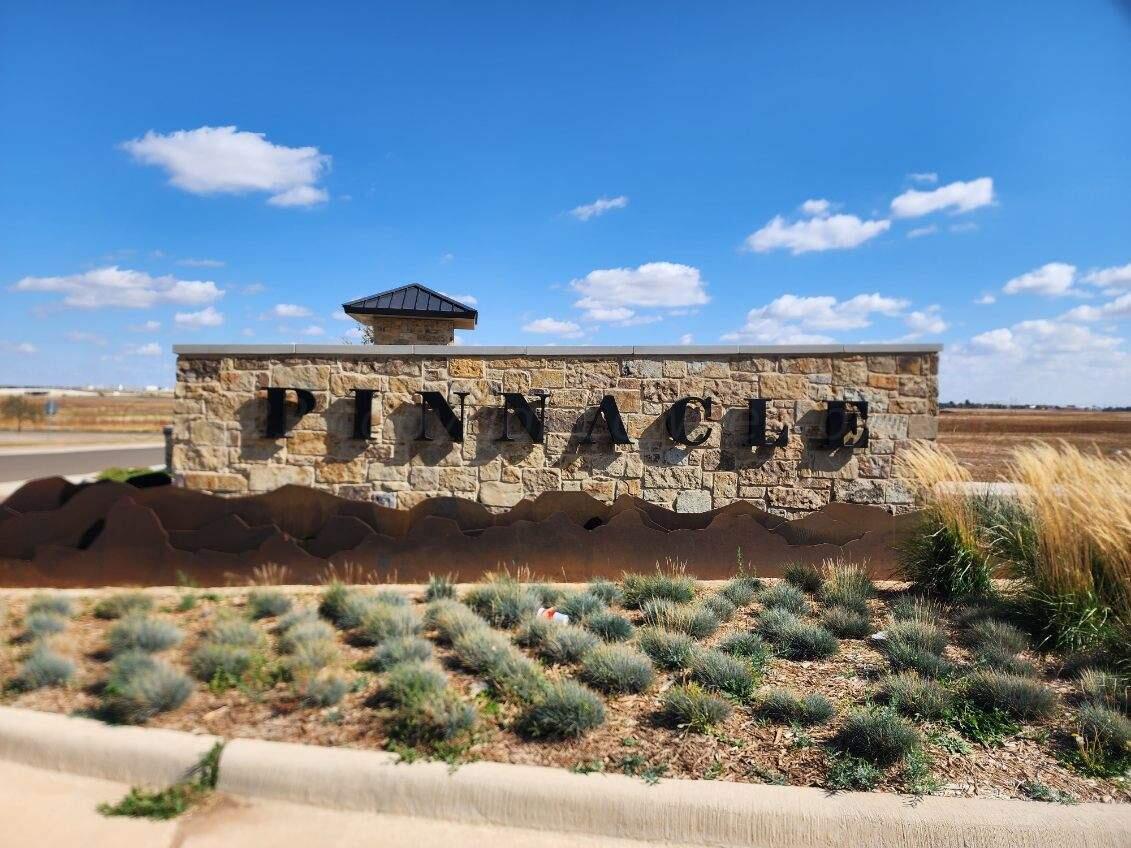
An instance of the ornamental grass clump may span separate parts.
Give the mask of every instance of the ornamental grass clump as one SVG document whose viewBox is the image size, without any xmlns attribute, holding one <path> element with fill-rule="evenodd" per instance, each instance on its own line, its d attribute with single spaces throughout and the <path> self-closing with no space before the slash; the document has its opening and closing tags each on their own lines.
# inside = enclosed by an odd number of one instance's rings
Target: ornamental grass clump
<svg viewBox="0 0 1131 848">
<path fill-rule="evenodd" d="M 102 599 L 97 602 L 93 609 L 93 613 L 96 618 L 107 620 L 119 619 L 131 615 L 143 615 L 151 612 L 154 606 L 153 598 L 143 592 L 130 592 L 118 593 Z"/>
<path fill-rule="evenodd" d="M 881 700 L 905 716 L 933 721 L 945 718 L 951 712 L 952 696 L 948 691 L 935 681 L 911 671 L 885 677 L 880 683 L 878 695 Z"/>
<path fill-rule="evenodd" d="M 824 578 L 820 590 L 820 598 L 825 605 L 832 607 L 840 607 L 862 613 L 867 613 L 869 599 L 876 593 L 872 581 L 860 566 L 840 562 L 828 561 L 824 567 Z"/>
<path fill-rule="evenodd" d="M 540 605 L 547 608 L 555 606 L 562 598 L 567 593 L 559 587 L 544 583 L 530 583 L 526 585 L 539 599 Z"/>
<path fill-rule="evenodd" d="M 722 639 L 717 646 L 718 650 L 731 655 L 745 659 L 758 669 L 764 666 L 770 655 L 770 650 L 761 637 L 754 633 L 748 632 L 731 633 Z"/>
<path fill-rule="evenodd" d="M 993 653 L 1007 655 L 1013 655 L 1029 649 L 1029 638 L 1024 632 L 1009 623 L 994 619 L 983 619 L 971 625 L 964 634 L 964 640 L 975 653 Z"/>
<path fill-rule="evenodd" d="M 704 649 L 696 652 L 691 662 L 690 669 L 692 678 L 707 689 L 721 692 L 740 702 L 748 699 L 755 686 L 755 676 L 748 662 L 713 649 Z"/>
<path fill-rule="evenodd" d="M 559 624 L 549 632 L 547 636 L 536 649 L 540 659 L 551 664 L 571 664 L 580 660 L 583 656 L 597 648 L 601 641 L 595 634 L 576 626 Z"/>
<path fill-rule="evenodd" d="M 661 600 L 679 604 L 689 603 L 695 596 L 697 584 L 693 578 L 687 576 L 683 566 L 669 562 L 666 567 L 657 566 L 656 572 L 651 574 L 625 574 L 622 581 L 623 605 L 630 609 L 642 608 L 645 603 L 655 600 Z"/>
<path fill-rule="evenodd" d="M 598 577 L 590 580 L 587 585 L 587 591 L 599 598 L 607 605 L 620 604 L 624 596 L 620 587 L 616 582 L 604 578 Z"/>
<path fill-rule="evenodd" d="M 707 597 L 702 602 L 705 607 L 711 611 L 720 622 L 728 621 L 733 617 L 736 612 L 736 606 L 725 595 L 718 593 Z"/>
<path fill-rule="evenodd" d="M 35 612 L 25 615 L 23 630 L 19 638 L 22 642 L 34 642 L 62 632 L 66 629 L 67 620 L 57 614 L 49 612 Z"/>
<path fill-rule="evenodd" d="M 867 613 L 838 606 L 834 606 L 822 611 L 820 619 L 822 626 L 838 637 L 844 639 L 865 639 L 874 632 L 870 619 Z"/>
<path fill-rule="evenodd" d="M 453 640 L 452 648 L 458 662 L 469 671 L 482 677 L 498 692 L 507 699 L 527 703 L 539 696 L 546 683 L 542 667 L 519 652 L 502 634 L 485 627 L 477 630 L 470 630 Z"/>
<path fill-rule="evenodd" d="M 541 598 L 535 591 L 507 575 L 496 574 L 489 577 L 487 582 L 475 585 L 465 594 L 464 603 L 477 614 L 493 626 L 503 628 L 512 628 L 529 616 L 535 613 L 541 605 Z"/>
<path fill-rule="evenodd" d="M 29 600 L 26 610 L 27 615 L 46 614 L 57 616 L 65 619 L 74 616 L 74 601 L 70 596 L 62 594 L 47 594 L 41 593 L 35 595 Z"/>
<path fill-rule="evenodd" d="M 779 582 L 762 591 L 758 596 L 759 602 L 767 609 L 781 609 L 799 616 L 808 610 L 809 605 L 803 592 L 795 586 L 786 582 Z"/>
<path fill-rule="evenodd" d="M 371 656 L 368 665 L 376 671 L 386 671 L 401 663 L 408 662 L 425 662 L 432 659 L 434 654 L 432 645 L 428 640 L 413 636 L 401 636 L 388 639 L 378 645 Z"/>
<path fill-rule="evenodd" d="M 677 670 L 689 667 L 697 649 L 695 641 L 686 634 L 655 627 L 646 627 L 639 631 L 637 641 L 638 647 L 660 668 L 666 670 Z"/>
<path fill-rule="evenodd" d="M 263 635 L 246 620 L 232 617 L 224 617 L 215 621 L 207 632 L 204 640 L 193 653 L 190 660 L 190 670 L 194 677 L 220 689 L 228 688 L 237 684 L 254 668 L 262 665 L 265 661 L 262 651 L 264 640 Z"/>
<path fill-rule="evenodd" d="M 921 736 L 908 721 L 889 709 L 878 709 L 871 712 L 858 712 L 849 716 L 833 739 L 833 746 L 847 754 L 867 761 L 881 767 L 888 767 L 903 759 L 910 753 L 921 746 Z"/>
<path fill-rule="evenodd" d="M 44 643 L 39 643 L 34 646 L 24 660 L 14 683 L 17 688 L 26 691 L 42 688 L 64 686 L 74 677 L 76 666 L 71 660 L 57 653 Z"/>
<path fill-rule="evenodd" d="M 885 631 L 887 644 L 902 643 L 923 651 L 938 655 L 942 654 L 947 645 L 948 639 L 946 631 L 937 625 L 918 621 L 893 622 Z"/>
<path fill-rule="evenodd" d="M 1024 677 L 985 670 L 979 670 L 968 676 L 963 683 L 962 692 L 967 701 L 985 712 L 999 711 L 1018 719 L 1035 719 L 1049 716 L 1055 709 L 1057 702 L 1055 692 L 1046 685 Z"/>
<path fill-rule="evenodd" d="M 471 734 L 478 720 L 474 706 L 461 700 L 455 692 L 445 689 L 408 704 L 395 712 L 389 723 L 389 737 L 402 744 L 412 746 L 427 746 L 448 745 Z"/>
<path fill-rule="evenodd" d="M 730 579 L 718 592 L 725 597 L 737 608 L 742 608 L 752 603 L 761 587 L 760 581 L 756 578 L 740 576 Z"/>
<path fill-rule="evenodd" d="M 254 589 L 248 595 L 247 606 L 249 614 L 253 619 L 258 619 L 281 616 L 290 611 L 293 604 L 292 599 L 281 591 L 276 589 Z"/>
<path fill-rule="evenodd" d="M 1098 755 L 1105 761 L 1120 761 L 1131 766 L 1131 720 L 1117 711 L 1093 704 L 1085 704 L 1078 710 L 1077 725 L 1083 749 L 1091 755 L 1093 759 Z"/>
<path fill-rule="evenodd" d="M 1085 702 L 1100 706 L 1119 710 L 1125 714 L 1131 712 L 1131 679 L 1118 674 L 1095 669 L 1086 669 L 1079 675 L 1079 685 Z"/>
<path fill-rule="evenodd" d="M 143 614 L 135 614 L 122 619 L 111 628 L 107 637 L 111 653 L 116 655 L 128 651 L 138 650 L 148 653 L 158 653 L 169 649 L 179 644 L 183 638 L 183 632 L 171 622 L 160 619 L 148 618 Z"/>
<path fill-rule="evenodd" d="M 839 643 L 834 635 L 821 626 L 803 621 L 788 611 L 778 608 L 771 608 L 762 613 L 759 619 L 758 626 L 759 633 L 773 645 L 778 656 L 792 660 L 814 660 L 828 658 L 837 652 Z"/>
<path fill-rule="evenodd" d="M 1064 651 L 1104 650 L 1131 668 L 1131 506 L 1131 457 L 1088 454 L 1062 443 L 1057 446 L 1034 444 L 1014 452 L 1009 476 L 1020 485 L 1020 502 L 993 525 L 994 552 L 1009 562 L 1013 576 L 1023 578 L 1022 596 L 1034 627 L 1048 646 Z"/>
<path fill-rule="evenodd" d="M 569 616 L 572 621 L 577 621 L 588 615 L 605 609 L 605 603 L 597 596 L 588 592 L 575 592 L 563 596 L 555 605 L 556 610 Z"/>
<path fill-rule="evenodd" d="M 293 649 L 282 658 L 282 669 L 286 677 L 292 680 L 301 680 L 316 672 L 335 664 L 340 658 L 340 653 L 335 643 L 330 640 L 314 640 L 297 643 Z"/>
<path fill-rule="evenodd" d="M 375 600 L 362 618 L 357 628 L 356 639 L 360 644 L 375 645 L 390 638 L 405 636 L 415 636 L 422 630 L 422 623 L 410 608 Z"/>
<path fill-rule="evenodd" d="M 279 632 L 277 643 L 279 653 L 286 655 L 295 653 L 302 646 L 317 643 L 325 643 L 333 645 L 335 640 L 335 632 L 326 622 L 319 620 L 301 619 Z"/>
<path fill-rule="evenodd" d="M 465 605 L 454 600 L 439 600 L 426 605 L 423 617 L 425 628 L 435 630 L 439 642 L 449 644 L 456 638 L 470 631 L 488 629 L 486 622 Z"/>
<path fill-rule="evenodd" d="M 982 542 L 980 517 L 984 512 L 984 498 L 971 497 L 963 485 L 971 481 L 970 472 L 958 463 L 949 451 L 932 443 L 919 443 L 900 455 L 901 462 L 909 473 L 909 482 L 914 486 L 917 500 L 923 508 L 923 516 L 918 526 L 908 537 L 901 549 L 901 566 L 904 576 L 925 592 L 948 599 L 987 596 L 993 592 L 991 560 Z"/>
<path fill-rule="evenodd" d="M 374 604 L 373 596 L 363 593 L 357 589 L 338 582 L 333 582 L 328 585 L 322 596 L 319 606 L 319 613 L 331 621 L 339 630 L 351 630 L 359 626 L 365 615 Z"/>
<path fill-rule="evenodd" d="M 880 644 L 882 650 L 887 657 L 891 666 L 894 671 L 913 671 L 931 678 L 944 678 L 953 674 L 955 670 L 954 665 L 940 655 L 906 642 L 889 640 Z"/>
<path fill-rule="evenodd" d="M 102 703 L 99 711 L 107 720 L 119 723 L 141 724 L 160 713 L 178 709 L 193 693 L 193 682 L 182 672 L 142 651 L 132 651 L 122 654 L 113 661 L 102 695 Z"/>
<path fill-rule="evenodd" d="M 339 703 L 344 696 L 350 689 L 350 683 L 338 673 L 331 671 L 321 670 L 314 673 L 304 675 L 297 679 L 294 686 L 294 691 L 304 706 L 315 708 L 325 708 Z"/>
<path fill-rule="evenodd" d="M 801 697 L 784 688 L 768 688 L 758 691 L 753 706 L 754 714 L 764 720 L 775 723 L 809 726 L 827 723 L 835 714 L 835 709 L 830 701 L 822 695 L 812 694 Z"/>
<path fill-rule="evenodd" d="M 720 622 L 714 613 L 707 607 L 697 604 L 681 604 L 663 600 L 649 600 L 641 608 L 643 622 L 647 625 L 684 633 L 696 639 L 702 639 L 711 635 L 718 629 Z"/>
<path fill-rule="evenodd" d="M 439 575 L 429 574 L 425 591 L 425 601 L 430 602 L 443 599 L 454 599 L 456 595 L 455 577 L 451 574 Z"/>
<path fill-rule="evenodd" d="M 654 679 L 653 665 L 647 656 L 627 646 L 603 644 L 593 648 L 584 655 L 578 677 L 598 690 L 608 693 L 638 693 L 647 689 Z"/>
<path fill-rule="evenodd" d="M 893 620 L 898 622 L 907 621 L 916 621 L 928 623 L 936 623 L 944 618 L 947 608 L 942 604 L 931 599 L 916 595 L 902 595 L 890 604 L 890 613 Z"/>
<path fill-rule="evenodd" d="M 622 615 L 613 611 L 605 609 L 591 614 L 582 619 L 581 625 L 604 641 L 611 642 L 618 642 L 625 641 L 631 638 L 635 629 L 629 619 Z"/>
<path fill-rule="evenodd" d="M 378 694 L 379 701 L 394 707 L 403 707 L 443 691 L 447 685 L 447 677 L 441 668 L 433 664 L 420 661 L 407 661 L 395 665 L 390 669 Z"/>
<path fill-rule="evenodd" d="M 679 729 L 688 729 L 704 733 L 727 718 L 731 712 L 732 708 L 729 702 L 705 691 L 695 683 L 684 686 L 680 685 L 672 686 L 661 695 L 657 718 L 665 725 Z"/>
<path fill-rule="evenodd" d="M 515 729 L 526 738 L 548 740 L 576 738 L 604 723 L 605 711 L 602 701 L 595 693 L 572 680 L 563 680 L 549 685 L 537 700 L 532 703 L 519 718 Z"/>
<path fill-rule="evenodd" d="M 824 579 L 820 565 L 809 563 L 792 563 L 786 566 L 783 573 L 785 581 L 806 593 L 814 595 L 820 591 Z"/>
</svg>

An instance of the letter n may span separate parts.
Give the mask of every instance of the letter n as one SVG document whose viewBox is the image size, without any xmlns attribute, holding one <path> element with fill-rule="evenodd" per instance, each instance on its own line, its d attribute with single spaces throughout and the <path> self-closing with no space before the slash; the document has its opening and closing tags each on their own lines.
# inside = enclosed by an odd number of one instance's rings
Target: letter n
<svg viewBox="0 0 1131 848">
<path fill-rule="evenodd" d="M 456 396 L 460 398 L 460 412 L 458 418 L 446 399 L 441 393 L 432 391 L 422 391 L 417 393 L 422 397 L 421 410 L 421 422 L 417 441 L 431 441 L 432 437 L 427 434 L 427 412 L 429 408 L 437 417 L 453 442 L 462 443 L 464 427 L 465 399 L 470 392 L 455 392 Z"/>
<path fill-rule="evenodd" d="M 548 394 L 539 394 L 540 410 L 537 414 L 523 394 L 517 393 L 504 392 L 503 421 L 502 434 L 497 441 L 514 441 L 509 429 L 511 412 L 534 443 L 542 443 L 544 439 L 544 422 L 545 410 Z"/>
<path fill-rule="evenodd" d="M 603 418 L 609 431 L 611 442 L 615 444 L 631 444 L 616 402 L 612 395 L 605 395 L 602 399 L 594 416 L 589 424 L 580 443 L 589 444 L 594 442 L 592 434 L 598 419 Z"/>
</svg>

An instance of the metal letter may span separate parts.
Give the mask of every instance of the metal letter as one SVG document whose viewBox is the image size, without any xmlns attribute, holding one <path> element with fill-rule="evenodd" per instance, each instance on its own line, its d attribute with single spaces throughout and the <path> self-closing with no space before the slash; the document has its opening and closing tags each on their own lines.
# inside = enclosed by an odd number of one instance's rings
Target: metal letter
<svg viewBox="0 0 1131 848">
<path fill-rule="evenodd" d="M 693 396 L 676 400 L 665 415 L 665 425 L 667 433 L 674 443 L 686 446 L 697 446 L 703 444 L 709 437 L 712 431 L 709 427 L 696 438 L 689 437 L 686 427 L 686 415 L 689 404 L 695 403 L 702 406 L 704 413 L 703 420 L 709 420 L 711 414 L 712 402 L 710 398 L 702 398 Z"/>
<path fill-rule="evenodd" d="M 868 446 L 869 434 L 866 424 L 868 415 L 868 403 L 864 401 L 828 401 L 825 419 L 825 438 L 818 446 L 828 449 L 847 447 L 854 448 L 864 448 Z M 849 442 L 845 438 L 853 434 L 856 438 Z M 849 405 L 855 408 L 850 411 Z"/>
<path fill-rule="evenodd" d="M 540 401 L 540 411 L 537 415 L 533 408 L 528 402 L 523 394 L 517 393 L 504 392 L 503 423 L 502 434 L 497 441 L 513 441 L 509 428 L 510 413 L 513 412 L 522 427 L 528 434 L 533 442 L 542 443 L 544 439 L 544 421 L 546 402 L 549 395 L 545 393 L 537 395 Z"/>
<path fill-rule="evenodd" d="M 581 440 L 582 444 L 589 444 L 594 442 L 592 434 L 598 419 L 603 417 L 610 434 L 611 442 L 615 444 L 631 444 L 614 397 L 606 394 L 602 399 L 594 416 Z"/>
<path fill-rule="evenodd" d="M 789 435 L 789 426 L 784 424 L 778 435 L 771 441 L 767 439 L 766 430 L 766 419 L 767 401 L 763 399 L 748 398 L 748 415 L 747 445 L 757 447 L 783 447 L 788 443 Z"/>
<path fill-rule="evenodd" d="M 268 412 L 267 416 L 265 434 L 266 438 L 277 438 L 284 437 L 288 430 L 286 423 L 286 392 L 291 391 L 295 392 L 297 403 L 297 418 L 301 419 L 304 415 L 314 410 L 316 406 L 316 399 L 311 391 L 305 389 L 277 387 L 267 389 Z"/>
<path fill-rule="evenodd" d="M 375 391 L 370 389 L 354 389 L 354 415 L 353 438 L 359 440 L 367 440 L 371 439 L 372 419 L 372 402 Z"/>
<path fill-rule="evenodd" d="M 460 398 L 460 413 L 458 419 L 446 398 L 441 393 L 432 391 L 416 392 L 422 397 L 421 412 L 421 427 L 416 441 L 432 441 L 431 437 L 427 435 L 427 410 L 431 409 L 439 419 L 452 441 L 462 443 L 463 439 L 464 414 L 465 410 L 465 398 L 471 392 L 455 392 L 456 396 Z"/>
</svg>

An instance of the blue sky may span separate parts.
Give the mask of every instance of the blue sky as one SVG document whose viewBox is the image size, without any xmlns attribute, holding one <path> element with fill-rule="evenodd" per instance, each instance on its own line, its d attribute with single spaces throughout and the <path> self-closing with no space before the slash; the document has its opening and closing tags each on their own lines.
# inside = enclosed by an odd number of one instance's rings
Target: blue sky
<svg viewBox="0 0 1131 848">
<path fill-rule="evenodd" d="M 8 1 L 0 11 L 0 186 L 0 383 L 171 383 L 174 342 L 338 342 L 353 325 L 334 316 L 343 301 L 415 280 L 476 302 L 481 326 L 461 339 L 469 344 L 787 343 L 793 341 L 942 341 L 942 399 L 1104 404 L 1131 403 L 1131 141 L 1131 6 L 1113 2 L 950 3 L 931 10 L 879 3 L 711 4 L 503 3 L 337 4 L 39 4 Z"/>
</svg>

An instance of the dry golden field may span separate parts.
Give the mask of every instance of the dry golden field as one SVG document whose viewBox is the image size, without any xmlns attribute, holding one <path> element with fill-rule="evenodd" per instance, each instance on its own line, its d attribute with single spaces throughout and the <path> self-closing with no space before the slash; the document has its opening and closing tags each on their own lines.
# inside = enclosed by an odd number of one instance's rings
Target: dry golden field
<svg viewBox="0 0 1131 848">
<path fill-rule="evenodd" d="M 138 433 L 161 434 L 162 426 L 173 422 L 173 394 L 142 394 L 124 393 L 117 395 L 110 394 L 95 396 L 66 396 L 53 398 L 58 408 L 57 415 L 32 422 L 24 421 L 23 432 L 48 431 L 77 432 Z M 17 430 L 17 422 L 13 419 L 0 417 L 0 430 Z M 44 404 L 47 399 L 30 395 L 27 399 L 36 404 Z"/>
<path fill-rule="evenodd" d="M 1114 412 L 1081 410 L 975 409 L 950 410 L 943 409 L 940 417 L 939 442 L 952 450 L 961 464 L 969 468 L 975 479 L 981 481 L 994 481 L 1004 474 L 1012 450 L 1037 441 L 1054 442 L 1063 441 L 1087 452 L 1097 451 L 1108 456 L 1131 453 L 1131 412 Z"/>
</svg>

